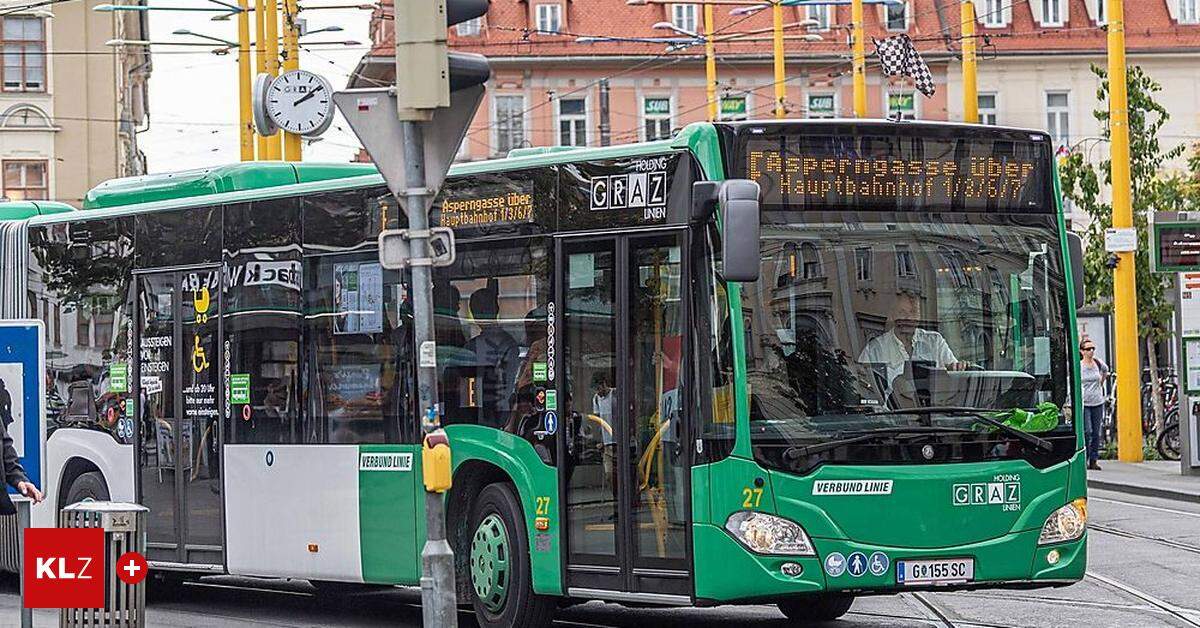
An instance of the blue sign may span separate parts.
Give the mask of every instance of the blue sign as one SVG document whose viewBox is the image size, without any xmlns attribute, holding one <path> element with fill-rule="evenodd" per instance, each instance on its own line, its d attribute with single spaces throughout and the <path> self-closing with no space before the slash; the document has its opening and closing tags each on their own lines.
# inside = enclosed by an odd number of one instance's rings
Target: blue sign
<svg viewBox="0 0 1200 628">
<path fill-rule="evenodd" d="M 872 554 L 868 561 L 868 568 L 872 575 L 877 576 L 882 576 L 887 572 L 890 565 L 890 561 L 886 554 L 877 551 Z"/>
<path fill-rule="evenodd" d="M 867 570 L 867 558 L 865 554 L 861 552 L 854 552 L 847 558 L 847 570 L 850 575 L 857 578 L 863 575 Z"/>
<path fill-rule="evenodd" d="M 833 552 L 827 556 L 824 562 L 825 572 L 831 577 L 837 577 L 843 574 L 846 570 L 846 558 L 841 553 Z"/>
<path fill-rule="evenodd" d="M 548 435 L 552 435 L 557 432 L 558 424 L 558 417 L 555 411 L 546 411 L 544 417 L 545 431 Z"/>
<path fill-rule="evenodd" d="M 43 490 L 44 486 L 45 394 L 44 328 L 40 320 L 0 320 L 0 417 L 13 441 L 13 445 L 30 481 Z M 11 485 L 8 491 L 15 493 Z"/>
</svg>

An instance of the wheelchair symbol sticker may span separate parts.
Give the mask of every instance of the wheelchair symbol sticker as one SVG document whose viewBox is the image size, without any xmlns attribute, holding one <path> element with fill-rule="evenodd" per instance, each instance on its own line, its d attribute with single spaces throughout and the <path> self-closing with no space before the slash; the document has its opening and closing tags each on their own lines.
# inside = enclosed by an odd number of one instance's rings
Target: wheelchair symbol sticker
<svg viewBox="0 0 1200 628">
<path fill-rule="evenodd" d="M 890 559 L 882 552 L 874 552 L 870 557 L 868 561 L 868 568 L 871 574 L 875 576 L 882 576 L 887 572 L 890 565 Z"/>
</svg>

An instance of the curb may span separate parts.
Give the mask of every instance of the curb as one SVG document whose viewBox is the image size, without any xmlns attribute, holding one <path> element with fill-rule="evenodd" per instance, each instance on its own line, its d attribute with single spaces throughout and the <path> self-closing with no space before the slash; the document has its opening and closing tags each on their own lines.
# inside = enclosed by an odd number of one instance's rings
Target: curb
<svg viewBox="0 0 1200 628">
<path fill-rule="evenodd" d="M 1096 489 L 1157 498 L 1195 503 L 1200 503 L 1200 493 L 1193 493 L 1144 485 L 1130 484 L 1088 478 L 1087 485 L 1089 489 Z"/>
</svg>

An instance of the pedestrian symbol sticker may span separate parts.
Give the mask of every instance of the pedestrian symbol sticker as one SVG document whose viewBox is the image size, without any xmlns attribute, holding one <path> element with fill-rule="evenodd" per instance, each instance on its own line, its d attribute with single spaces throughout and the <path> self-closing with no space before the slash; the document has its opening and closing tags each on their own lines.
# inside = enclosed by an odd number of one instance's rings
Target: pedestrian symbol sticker
<svg viewBox="0 0 1200 628">
<path fill-rule="evenodd" d="M 854 552 L 848 557 L 846 569 L 850 575 L 857 578 L 862 576 L 867 570 L 867 558 L 865 554 L 861 552 Z"/>
<path fill-rule="evenodd" d="M 887 572 L 890 565 L 889 558 L 882 552 L 874 552 L 870 557 L 868 561 L 868 568 L 871 574 L 875 576 L 882 576 Z"/>
<path fill-rule="evenodd" d="M 825 572 L 831 577 L 837 577 L 842 575 L 846 570 L 846 559 L 841 553 L 835 552 L 828 555 L 824 562 Z"/>
<path fill-rule="evenodd" d="M 544 416 L 545 428 L 546 434 L 551 435 L 555 434 L 557 430 L 558 417 L 556 412 L 551 411 L 547 411 Z"/>
</svg>

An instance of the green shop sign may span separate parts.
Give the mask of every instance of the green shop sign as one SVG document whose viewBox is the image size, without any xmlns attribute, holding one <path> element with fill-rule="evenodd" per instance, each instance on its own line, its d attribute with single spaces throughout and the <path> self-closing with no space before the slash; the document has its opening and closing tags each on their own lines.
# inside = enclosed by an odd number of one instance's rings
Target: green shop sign
<svg viewBox="0 0 1200 628">
<path fill-rule="evenodd" d="M 646 98 L 644 101 L 644 114 L 649 115 L 670 115 L 671 103 L 669 98 Z"/>
<path fill-rule="evenodd" d="M 720 112 L 723 117 L 745 116 L 747 112 L 747 101 L 745 97 L 729 97 L 727 98 L 722 98 L 720 102 Z"/>
</svg>

